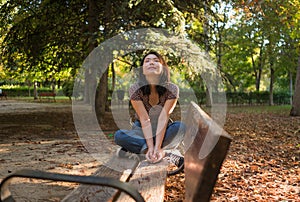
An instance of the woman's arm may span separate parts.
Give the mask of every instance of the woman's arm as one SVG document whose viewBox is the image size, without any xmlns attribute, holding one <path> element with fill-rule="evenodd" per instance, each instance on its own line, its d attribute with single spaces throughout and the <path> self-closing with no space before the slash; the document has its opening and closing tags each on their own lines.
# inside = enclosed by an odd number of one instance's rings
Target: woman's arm
<svg viewBox="0 0 300 202">
<path fill-rule="evenodd" d="M 158 121 L 157 129 L 156 133 L 156 137 L 155 150 L 160 150 L 161 148 L 165 133 L 169 119 L 170 115 L 173 111 L 176 105 L 177 101 L 177 99 L 171 99 L 166 101 L 164 106 L 159 116 Z"/>
<path fill-rule="evenodd" d="M 154 147 L 152 129 L 150 119 L 148 114 L 146 110 L 142 101 L 136 100 L 131 100 L 132 105 L 140 120 L 142 126 L 142 130 L 148 147 L 148 150 L 153 150 Z"/>
</svg>

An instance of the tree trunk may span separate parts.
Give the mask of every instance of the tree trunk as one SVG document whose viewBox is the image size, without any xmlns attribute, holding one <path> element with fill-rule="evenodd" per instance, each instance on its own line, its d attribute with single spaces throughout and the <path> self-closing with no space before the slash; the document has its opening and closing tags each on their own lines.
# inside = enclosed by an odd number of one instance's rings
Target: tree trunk
<svg viewBox="0 0 300 202">
<path fill-rule="evenodd" d="M 97 19 L 96 3 L 95 0 L 88 0 L 88 26 L 89 36 L 88 53 L 91 53 L 98 44 L 96 38 L 95 33 L 97 33 L 99 25 L 98 26 L 99 23 Z M 93 69 L 95 68 L 90 68 L 85 70 L 85 89 L 84 93 L 85 93 L 84 99 L 85 103 L 91 104 L 95 101 L 91 99 L 93 94 L 93 90 L 95 90 L 94 86 L 96 85 L 96 75 Z"/>
<path fill-rule="evenodd" d="M 206 107 L 211 107 L 212 105 L 212 89 L 208 87 L 206 89 Z"/>
<path fill-rule="evenodd" d="M 298 59 L 297 76 L 296 74 L 295 87 L 294 94 L 292 104 L 292 108 L 290 112 L 290 115 L 293 116 L 300 116 L 300 57 L 299 55 Z"/>
<path fill-rule="evenodd" d="M 37 81 L 34 81 L 34 98 L 35 100 L 38 99 L 37 86 Z"/>
<path fill-rule="evenodd" d="M 255 83 L 256 91 L 259 92 L 260 90 L 260 84 L 262 72 L 262 68 L 260 64 L 258 66 L 256 70 L 256 66 L 255 61 L 252 55 L 252 64 L 253 68 L 255 71 Z"/>
<path fill-rule="evenodd" d="M 95 108 L 98 120 L 101 123 L 103 123 L 107 104 L 107 92 L 108 74 L 108 67 L 107 69 L 103 74 L 98 85 L 96 93 L 95 106 Z"/>
<path fill-rule="evenodd" d="M 54 79 L 51 83 L 51 89 L 54 94 L 55 92 L 55 83 Z"/>
<path fill-rule="evenodd" d="M 273 65 L 271 62 L 270 66 L 271 64 L 270 71 L 270 84 L 269 89 L 270 87 L 269 92 L 270 95 L 269 100 L 269 105 L 272 106 L 274 105 L 273 93 L 273 89 L 275 77 L 275 71 L 273 67 Z"/>
<path fill-rule="evenodd" d="M 96 93 L 95 104 L 96 109 L 95 109 L 98 120 L 101 123 L 103 123 L 105 114 L 105 112 L 109 110 L 108 93 L 108 74 L 109 64 L 104 64 L 108 66 L 106 66 L 101 68 L 103 71 L 105 68 L 105 72 L 102 75 L 98 84 Z M 111 35 L 107 33 L 111 32 L 110 28 L 106 26 L 109 24 L 111 15 L 112 17 L 112 9 L 108 9 L 112 7 L 112 2 L 110 1 L 106 1 L 105 3 L 106 8 L 107 8 L 104 14 L 104 18 L 106 19 L 102 22 L 104 27 L 104 31 L 103 36 L 104 34 L 104 40 L 108 39 L 112 36 Z M 94 33 L 98 32 L 98 31 L 100 24 L 97 20 L 96 15 L 100 15 L 96 9 L 97 8 L 96 3 L 97 1 L 93 0 L 89 0 L 91 3 L 92 1 L 95 6 L 94 7 L 92 6 L 91 10 L 93 10 L 95 18 L 93 18 L 93 22 L 97 25 L 94 28 Z"/>
<path fill-rule="evenodd" d="M 205 47 L 205 53 L 208 54 L 209 54 L 210 47 L 209 43 L 209 39 L 208 35 L 209 31 L 208 17 L 207 10 L 207 3 L 205 2 L 204 4 L 205 20 L 203 24 L 204 35 Z M 212 99 L 212 89 L 208 86 L 210 85 L 206 84 L 206 106 L 211 108 L 213 100 Z M 207 81 L 206 82 L 207 84 Z"/>
<path fill-rule="evenodd" d="M 292 72 L 289 72 L 289 76 L 290 80 L 289 89 L 290 103 L 291 106 L 292 104 L 292 102 L 293 98 L 292 100 L 293 94 L 293 76 Z"/>
<path fill-rule="evenodd" d="M 30 81 L 26 81 L 26 83 L 28 86 L 28 96 L 31 97 L 31 91 L 30 86 L 31 88 L 31 82 Z"/>
<path fill-rule="evenodd" d="M 254 58 L 254 55 L 252 55 L 251 60 L 252 58 L 252 63 L 254 71 L 255 71 L 255 79 L 256 91 L 259 92 L 260 90 L 260 85 L 262 74 L 262 70 L 264 65 L 263 54 L 263 44 L 261 44 L 257 67 L 256 66 Z"/>
<path fill-rule="evenodd" d="M 97 85 L 96 76 L 94 72 L 93 73 L 93 68 L 90 68 L 85 70 L 85 84 L 84 89 L 85 87 L 84 96 L 84 102 L 88 104 L 92 104 L 93 100 L 93 94 L 95 89 L 95 85 Z"/>
<path fill-rule="evenodd" d="M 116 78 L 116 74 L 114 66 L 114 63 L 111 64 L 112 78 L 112 91 L 116 90 L 115 89 Z"/>
</svg>

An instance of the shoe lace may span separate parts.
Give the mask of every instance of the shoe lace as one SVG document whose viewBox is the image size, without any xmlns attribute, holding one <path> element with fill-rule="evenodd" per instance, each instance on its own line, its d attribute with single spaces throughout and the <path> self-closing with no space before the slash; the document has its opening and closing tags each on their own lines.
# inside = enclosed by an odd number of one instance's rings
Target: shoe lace
<svg viewBox="0 0 300 202">
<path fill-rule="evenodd" d="M 135 160 L 140 161 L 140 158 L 138 154 L 133 153 L 129 152 L 128 158 L 131 159 Z"/>
<path fill-rule="evenodd" d="M 168 157 L 169 162 L 174 164 L 179 167 L 180 165 L 179 164 L 182 157 L 172 153 L 167 153 L 169 154 L 166 154 L 167 159 Z"/>
</svg>

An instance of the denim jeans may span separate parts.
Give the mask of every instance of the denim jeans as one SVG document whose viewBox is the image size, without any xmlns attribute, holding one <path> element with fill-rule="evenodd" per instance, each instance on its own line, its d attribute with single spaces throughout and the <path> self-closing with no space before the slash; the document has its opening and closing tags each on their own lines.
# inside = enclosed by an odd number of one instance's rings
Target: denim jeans
<svg viewBox="0 0 300 202">
<path fill-rule="evenodd" d="M 133 153 L 135 153 L 139 154 L 144 152 L 147 148 L 146 140 L 145 139 L 143 134 L 141 125 L 140 121 L 135 121 L 133 125 L 131 130 L 117 130 L 114 136 L 115 143 L 120 146 Z M 180 143 L 183 139 L 185 132 L 186 128 L 184 124 L 183 123 L 178 121 L 174 121 L 174 122 L 168 124 L 163 141 L 162 146 L 163 149 L 175 149 Z M 155 142 L 155 135 L 153 138 L 154 144 Z M 155 128 L 151 130 L 155 131 Z"/>
</svg>

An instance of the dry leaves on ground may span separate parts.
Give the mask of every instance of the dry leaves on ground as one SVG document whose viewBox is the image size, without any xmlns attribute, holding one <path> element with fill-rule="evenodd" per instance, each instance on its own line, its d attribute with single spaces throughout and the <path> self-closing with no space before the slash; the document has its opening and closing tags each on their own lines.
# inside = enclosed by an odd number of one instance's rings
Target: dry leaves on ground
<svg viewBox="0 0 300 202">
<path fill-rule="evenodd" d="M 268 107 L 244 107 L 229 108 L 226 120 L 225 129 L 233 138 L 231 146 L 220 173 L 211 200 L 216 201 L 300 201 L 300 121 L 300 117 L 289 117 L 289 108 L 274 112 Z M 45 170 L 88 175 L 96 170 L 99 162 L 93 160 L 77 138 L 72 117 L 72 112 L 70 106 L 53 108 L 48 107 L 40 111 L 35 105 L 29 108 L 23 103 L 11 102 L 2 102 L 2 113 L 0 117 L 0 133 L 1 151 L 0 162 L 2 166 L 0 170 L 1 178 L 13 171 L 28 166 Z M 184 173 L 167 178 L 166 186 L 165 201 L 183 201 L 185 192 L 184 181 Z M 47 189 L 41 186 L 35 187 L 34 192 L 30 197 L 34 194 L 44 197 L 43 190 L 53 190 L 51 193 L 53 198 L 62 197 L 70 191 L 71 187 L 58 184 L 57 186 L 47 184 Z M 106 121 L 104 129 L 113 131 L 114 120 L 110 117 Z M 18 189 L 25 194 L 20 193 L 20 197 L 27 196 L 27 190 L 34 190 L 29 186 L 26 190 L 24 184 Z M 3 109 L 13 108 L 13 112 L 4 113 Z M 44 199 L 50 200 L 50 193 Z M 16 106 L 24 106 L 16 111 Z"/>
<path fill-rule="evenodd" d="M 230 109 L 226 119 L 225 130 L 233 136 L 233 140 L 229 151 L 227 157 L 224 162 L 212 196 L 211 201 L 300 201 L 300 117 L 290 117 L 287 110 L 274 113 L 262 110 L 258 113 L 246 113 L 242 110 L 232 113 Z M 184 198 L 184 173 L 168 179 L 166 192 L 165 201 L 182 201 Z"/>
</svg>

